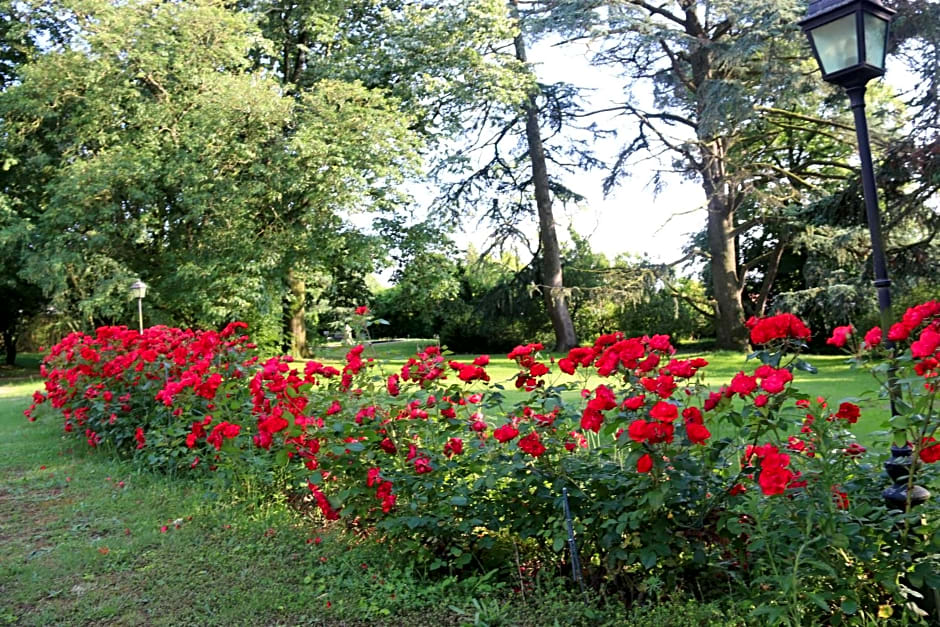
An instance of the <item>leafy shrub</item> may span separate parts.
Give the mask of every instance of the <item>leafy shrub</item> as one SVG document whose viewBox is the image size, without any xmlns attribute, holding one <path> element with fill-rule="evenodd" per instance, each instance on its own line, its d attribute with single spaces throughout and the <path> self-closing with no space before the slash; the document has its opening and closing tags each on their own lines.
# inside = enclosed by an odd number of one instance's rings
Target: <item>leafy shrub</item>
<svg viewBox="0 0 940 627">
<path fill-rule="evenodd" d="M 571 568 L 562 492 L 567 490 L 586 581 L 612 583 L 634 600 L 650 599 L 656 590 L 690 591 L 709 599 L 737 589 L 754 604 L 752 616 L 772 623 L 849 622 L 918 611 L 918 586 L 938 586 L 938 506 L 932 501 L 913 509 L 910 497 L 894 511 L 881 504 L 879 460 L 856 442 L 850 431 L 861 412 L 852 399 L 812 399 L 797 391 L 794 376 L 815 369 L 797 356 L 811 333 L 797 317 L 784 314 L 749 322 L 759 364 L 715 391 L 700 384 L 705 359 L 677 359 L 668 335 L 626 337 L 621 333 L 606 334 L 555 362 L 543 358 L 538 342 L 515 347 L 508 356 L 519 369 L 509 384 L 528 395 L 509 406 L 503 384 L 490 381 L 486 354 L 466 363 L 447 358 L 437 346 L 426 347 L 393 372 L 368 356 L 364 345 L 353 346 L 339 366 L 274 356 L 249 373 L 248 341 L 174 330 L 148 331 L 182 339 L 144 356 L 140 345 L 153 341 L 128 330 L 99 330 L 98 336 L 71 336 L 49 354 L 46 368 L 48 401 L 96 447 L 107 441 L 144 463 L 179 470 L 199 451 L 222 473 L 262 473 L 327 520 L 394 546 L 422 570 L 496 567 L 514 554 L 520 579 Z M 939 422 L 935 378 L 940 369 L 940 304 L 931 302 L 910 310 L 889 337 L 910 346 L 898 359 L 881 351 L 875 328 L 865 336 L 869 350 L 858 355 L 874 361 L 876 374 L 892 373 L 890 388 L 898 410 L 886 435 L 896 443 L 911 443 L 912 477 L 934 482 L 940 447 L 934 437 Z M 104 392 L 130 394 L 128 410 L 111 420 Z M 368 322 L 368 309 L 361 307 L 351 324 L 362 330 Z M 831 343 L 845 345 L 852 331 L 838 328 Z"/>
<path fill-rule="evenodd" d="M 37 404 L 47 403 L 61 412 L 65 432 L 84 438 L 91 447 L 107 446 L 123 456 L 133 456 L 143 466 L 170 472 L 196 468 L 202 459 L 212 458 L 224 440 L 231 440 L 238 432 L 239 398 L 248 399 L 243 379 L 258 359 L 247 335 L 236 334 L 248 325 L 239 322 L 228 325 L 221 332 L 184 330 L 161 326 L 147 328 L 142 335 L 125 327 L 101 327 L 93 337 L 79 332 L 70 334 L 50 349 L 40 368 L 47 393 L 35 392 L 33 405 L 25 412 L 31 421 Z M 232 423 L 215 418 L 220 415 L 232 416 Z"/>
</svg>

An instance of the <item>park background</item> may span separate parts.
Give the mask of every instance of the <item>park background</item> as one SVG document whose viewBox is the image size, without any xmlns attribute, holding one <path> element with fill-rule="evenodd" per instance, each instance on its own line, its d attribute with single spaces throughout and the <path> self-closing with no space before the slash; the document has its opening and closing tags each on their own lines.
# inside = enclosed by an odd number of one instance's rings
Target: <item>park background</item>
<svg viewBox="0 0 940 627">
<path fill-rule="evenodd" d="M 861 622 L 925 620 L 904 602 L 936 594 L 933 502 L 895 518 L 880 504 L 889 447 L 906 443 L 929 465 L 936 420 L 930 361 L 940 213 L 937 1 L 898 2 L 887 50 L 893 81 L 870 83 L 867 103 L 895 315 L 912 352 L 882 353 L 873 335 L 879 319 L 854 126 L 844 93 L 822 81 L 799 24 L 807 6 L 796 2 L 497 1 L 129 2 L 31 0 L 0 2 L 0 325 L 6 356 L 5 381 L 31 377 L 47 354 L 45 397 L 32 382 L 4 388 L 5 462 L 3 533 L 19 547 L 3 565 L 4 621 L 231 622 L 221 598 L 255 622 L 396 621 L 438 607 L 442 623 L 525 623 L 534 611 L 582 622 L 673 621 Z M 306 435 L 272 428 L 266 402 L 283 402 L 277 373 L 297 367 L 324 378 L 293 391 L 334 421 L 317 439 L 337 459 L 363 454 L 340 491 L 316 488 L 330 472 L 294 467 Z M 593 375 L 567 383 L 541 378 L 601 358 L 612 344 L 646 352 L 661 378 L 710 366 L 686 386 L 679 436 L 633 432 L 667 409 L 631 405 L 641 391 L 671 396 L 625 355 L 614 394 Z M 363 432 L 357 390 L 375 393 L 374 413 L 419 416 L 421 403 L 445 417 L 438 432 L 414 424 L 412 450 Z M 762 445 L 756 486 L 735 507 L 714 508 L 713 494 L 738 490 L 734 449 L 771 434 L 788 455 Z M 879 382 L 835 354 L 843 349 L 915 372 L 900 382 L 907 396 L 892 417 Z M 127 379 L 97 369 L 100 356 L 138 365 L 158 387 L 127 388 L 133 422 L 104 411 Z M 570 486 L 589 589 L 565 581 L 570 559 L 556 490 Z M 250 562 L 269 552 L 288 564 L 281 580 L 297 594 L 249 599 Z M 242 573 L 195 608 L 168 603 L 173 592 L 228 567 Z M 452 378 L 439 391 L 427 380 L 398 400 L 412 360 L 431 362 L 442 346 Z M 482 378 L 477 363 L 489 365 L 495 387 L 478 393 L 461 385 Z M 347 589 L 378 584 L 393 602 L 376 603 Z M 161 573 L 143 595 L 128 595 L 119 580 L 141 583 L 150 571 Z M 178 416 L 217 419 L 209 440 L 196 428 Z M 760 319 L 784 326 L 766 342 L 754 336 Z M 275 396 L 265 401 L 239 383 L 255 377 Z M 376 482 L 389 506 L 381 522 L 370 499 Z M 777 560 L 791 552 L 808 557 L 781 574 Z M 56 573 L 57 543 L 77 556 Z M 788 476 L 785 499 L 762 479 Z M 379 554 L 393 585 L 369 572 Z M 363 387 L 327 380 L 333 366 Z M 47 407 L 64 408 L 64 440 Z M 187 563 L 193 545 L 206 548 L 207 562 Z M 189 437 L 218 463 L 199 464 Z M 457 406 L 480 439 L 472 450 Z M 496 485 L 521 490 L 518 499 L 501 500 Z M 217 410 L 211 400 L 220 384 L 230 401 Z M 705 429 L 695 412 L 720 406 Z M 234 321 L 250 335 L 229 346 Z M 242 528 L 234 538 L 217 536 L 218 525 Z M 397 543 L 390 553 L 358 536 Z M 603 535 L 611 524 L 642 531 Z M 751 376 L 745 354 L 765 364 Z M 935 487 L 935 471 L 927 465 L 921 480 Z"/>
</svg>

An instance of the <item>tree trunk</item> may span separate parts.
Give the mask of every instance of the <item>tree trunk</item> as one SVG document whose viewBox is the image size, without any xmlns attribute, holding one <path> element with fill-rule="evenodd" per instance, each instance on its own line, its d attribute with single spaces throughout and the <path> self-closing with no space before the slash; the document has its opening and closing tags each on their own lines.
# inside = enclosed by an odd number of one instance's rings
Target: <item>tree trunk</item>
<svg viewBox="0 0 940 627">
<path fill-rule="evenodd" d="M 714 207 L 723 204 L 710 199 L 708 217 L 708 238 L 711 257 L 710 264 L 715 300 L 716 348 L 724 350 L 746 351 L 748 347 L 748 334 L 744 322 L 744 313 L 741 297 L 741 291 L 737 271 L 733 235 L 733 214 L 722 207 Z"/>
<path fill-rule="evenodd" d="M 295 357 L 304 357 L 307 351 L 305 302 L 306 294 L 305 282 L 296 276 L 293 270 L 288 270 L 287 280 L 290 292 L 288 329 L 290 337 L 290 354 Z"/>
<path fill-rule="evenodd" d="M 4 329 L 2 334 L 5 350 L 5 363 L 9 366 L 15 366 L 15 362 L 17 353 L 16 342 L 16 334 L 14 328 Z"/>
<path fill-rule="evenodd" d="M 555 227 L 546 161 L 540 131 L 536 94 L 532 93 L 524 105 L 526 116 L 526 134 L 532 168 L 536 203 L 539 220 L 539 230 L 542 254 L 542 290 L 543 298 L 551 320 L 555 336 L 555 351 L 564 352 L 578 345 L 577 339 L 564 291 L 563 274 L 560 249 Z M 526 51 L 521 31 L 514 39 L 516 56 L 519 61 L 526 62 Z M 513 10 L 518 5 L 513 0 Z"/>
<path fill-rule="evenodd" d="M 701 174 L 708 205 L 707 231 L 713 289 L 715 303 L 716 348 L 724 350 L 747 351 L 749 336 L 744 323 L 744 311 L 742 301 L 742 284 L 738 271 L 734 232 L 734 209 L 728 182 L 720 175 L 721 154 L 707 156 Z M 715 149 L 720 152 L 720 146 L 715 145 Z"/>
</svg>

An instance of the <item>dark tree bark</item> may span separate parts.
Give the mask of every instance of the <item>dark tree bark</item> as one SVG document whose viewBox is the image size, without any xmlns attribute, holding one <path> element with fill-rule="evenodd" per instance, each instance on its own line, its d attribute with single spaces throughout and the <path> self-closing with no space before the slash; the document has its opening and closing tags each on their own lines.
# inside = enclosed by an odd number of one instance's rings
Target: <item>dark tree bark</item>
<svg viewBox="0 0 940 627">
<path fill-rule="evenodd" d="M 719 349 L 744 351 L 748 350 L 748 333 L 744 323 L 744 310 L 742 300 L 743 278 L 740 274 L 736 247 L 735 216 L 737 201 L 734 183 L 727 170 L 727 150 L 723 139 L 703 135 L 702 128 L 697 126 L 700 157 L 695 164 L 708 200 L 707 236 L 715 306 L 716 345 Z M 696 96 L 696 114 L 701 117 L 707 105 L 702 88 L 714 77 L 711 46 L 701 45 L 690 54 L 691 86 Z M 707 32 L 699 18 L 696 5 L 690 2 L 684 6 L 684 28 L 686 33 L 700 42 L 710 41 L 714 37 Z"/>
<path fill-rule="evenodd" d="M 15 364 L 17 354 L 16 341 L 16 335 L 14 329 L 10 328 L 3 331 L 2 335 L 5 348 L 5 363 L 9 366 L 14 366 Z"/>
<path fill-rule="evenodd" d="M 539 222 L 539 229 L 542 257 L 541 269 L 542 277 L 542 295 L 551 320 L 555 336 L 555 351 L 564 352 L 578 345 L 577 339 L 570 313 L 564 287 L 560 248 L 556 233 L 546 160 L 540 131 L 537 93 L 532 93 L 524 105 L 526 116 L 526 134 L 533 177 L 534 191 Z M 520 32 L 514 39 L 516 58 L 522 62 L 527 61 L 523 36 Z M 513 0 L 513 10 L 518 5 Z"/>
<path fill-rule="evenodd" d="M 748 333 L 744 323 L 744 310 L 742 301 L 743 277 L 739 276 L 739 267 L 735 242 L 735 196 L 722 169 L 722 146 L 720 141 L 713 141 L 709 147 L 709 153 L 701 162 L 700 173 L 704 190 L 708 199 L 707 234 L 715 307 L 716 344 L 719 349 L 744 351 L 748 349 Z"/>
</svg>

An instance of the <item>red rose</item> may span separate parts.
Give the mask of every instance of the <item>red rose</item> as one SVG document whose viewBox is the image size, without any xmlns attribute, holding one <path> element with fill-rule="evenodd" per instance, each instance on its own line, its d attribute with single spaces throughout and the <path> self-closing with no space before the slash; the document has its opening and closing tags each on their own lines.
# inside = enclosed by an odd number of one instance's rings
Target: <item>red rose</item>
<svg viewBox="0 0 940 627">
<path fill-rule="evenodd" d="M 738 394 L 742 398 L 751 394 L 757 387 L 757 382 L 755 377 L 746 375 L 742 372 L 740 372 L 735 375 L 728 389 L 734 394 Z"/>
<path fill-rule="evenodd" d="M 545 453 L 546 448 L 540 441 L 538 434 L 533 431 L 518 441 L 518 445 L 523 451 L 536 458 Z"/>
<path fill-rule="evenodd" d="M 940 461 L 940 443 L 937 443 L 922 447 L 919 456 L 924 463 L 932 463 Z M 926 438 L 922 441 L 922 445 L 936 442 L 935 438 L 932 437 Z"/>
<path fill-rule="evenodd" d="M 414 460 L 414 465 L 416 473 L 421 474 L 432 472 L 433 468 L 430 463 L 430 459 L 426 457 L 419 457 Z"/>
<path fill-rule="evenodd" d="M 649 454 L 643 454 L 637 461 L 636 467 L 638 472 L 643 474 L 648 473 L 652 469 L 653 463 L 652 459 Z"/>
<path fill-rule="evenodd" d="M 828 339 L 826 343 L 840 348 L 846 345 L 848 338 L 851 334 L 853 329 L 851 326 L 839 326 L 834 329 L 832 336 Z"/>
<path fill-rule="evenodd" d="M 857 443 L 851 443 L 844 451 L 845 455 L 850 456 L 857 456 L 865 453 L 867 449 Z"/>
<path fill-rule="evenodd" d="M 690 441 L 695 444 L 704 444 L 707 439 L 711 437 L 711 434 L 703 424 L 692 422 L 688 422 L 686 425 L 686 433 Z"/>
<path fill-rule="evenodd" d="M 600 411 L 586 407 L 582 414 L 580 425 L 582 430 L 590 430 L 596 433 L 598 433 L 603 422 L 604 416 Z"/>
<path fill-rule="evenodd" d="M 645 401 L 645 395 L 638 395 L 625 399 L 622 405 L 623 409 L 630 410 L 634 411 L 642 407 Z"/>
<path fill-rule="evenodd" d="M 463 453 L 463 441 L 459 438 L 451 438 L 444 444 L 444 453 L 447 457 L 451 457 L 455 455 L 459 455 Z"/>
<path fill-rule="evenodd" d="M 628 436 L 634 441 L 642 443 L 648 438 L 648 423 L 643 420 L 636 420 L 631 422 L 628 428 Z"/>
<path fill-rule="evenodd" d="M 856 424 L 860 416 L 860 410 L 858 406 L 848 402 L 844 402 L 840 404 L 839 409 L 835 415 L 836 418 L 843 419 L 852 424 Z"/>
<path fill-rule="evenodd" d="M 762 490 L 765 495 L 771 495 L 782 494 L 793 477 L 793 473 L 789 470 L 782 466 L 776 465 L 762 466 L 759 480 L 759 484 Z"/>
<path fill-rule="evenodd" d="M 510 423 L 508 423 L 494 430 L 493 435 L 499 442 L 507 442 L 516 437 L 519 433 L 518 429 Z"/>
<path fill-rule="evenodd" d="M 663 401 L 659 401 L 651 408 L 650 413 L 651 417 L 662 422 L 671 422 L 677 418 L 678 414 L 678 408 L 671 403 Z"/>
</svg>

